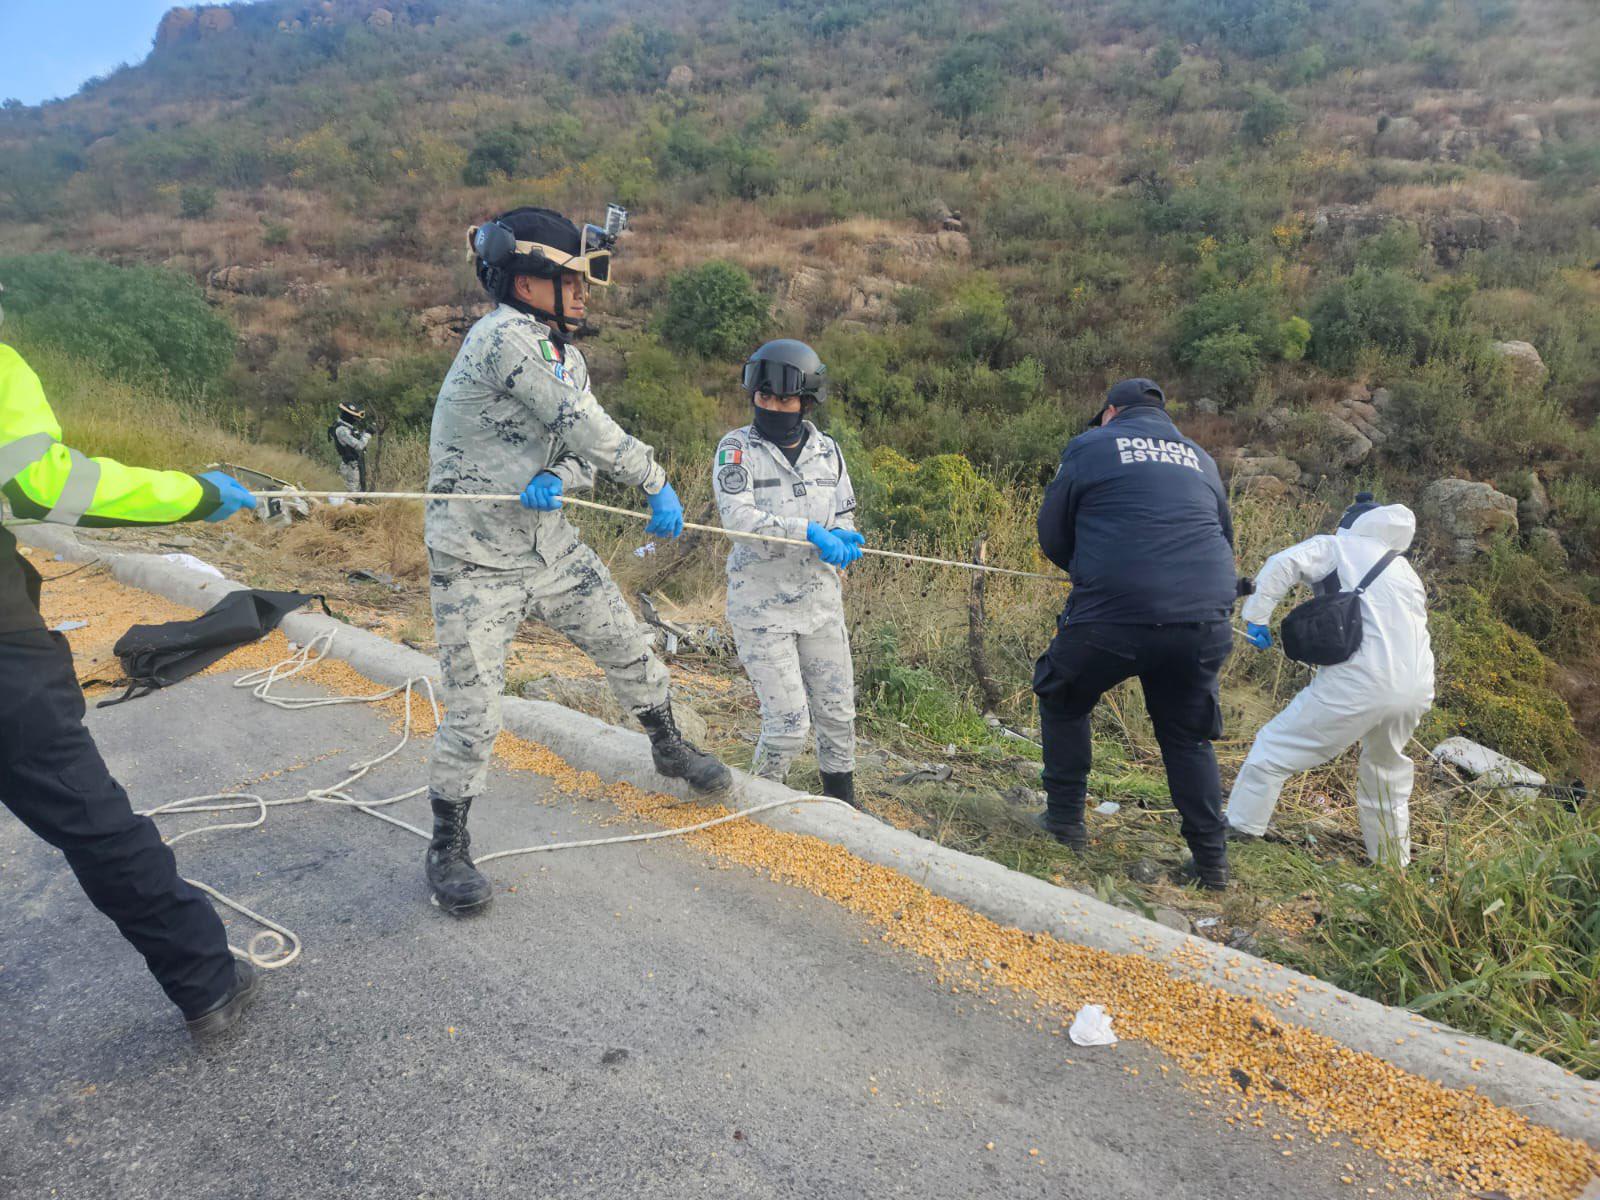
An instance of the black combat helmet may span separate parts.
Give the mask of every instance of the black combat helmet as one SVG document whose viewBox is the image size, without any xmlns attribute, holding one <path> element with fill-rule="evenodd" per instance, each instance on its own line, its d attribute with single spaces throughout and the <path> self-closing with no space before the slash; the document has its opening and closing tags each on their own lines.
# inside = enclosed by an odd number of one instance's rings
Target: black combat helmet
<svg viewBox="0 0 1600 1200">
<path fill-rule="evenodd" d="M 742 387 L 752 399 L 759 391 L 781 397 L 797 396 L 812 404 L 825 400 L 827 383 L 826 368 L 817 354 L 809 345 L 795 339 L 777 339 L 764 344 L 753 353 L 743 366 Z"/>
</svg>

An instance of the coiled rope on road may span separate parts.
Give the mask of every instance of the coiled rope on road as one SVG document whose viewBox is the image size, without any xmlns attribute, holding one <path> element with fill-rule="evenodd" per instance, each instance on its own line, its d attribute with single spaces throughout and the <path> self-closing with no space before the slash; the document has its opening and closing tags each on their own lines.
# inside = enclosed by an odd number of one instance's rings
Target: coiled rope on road
<svg viewBox="0 0 1600 1200">
<path fill-rule="evenodd" d="M 151 818 L 184 814 L 254 812 L 254 819 L 220 822 L 180 832 L 164 839 L 168 846 L 198 834 L 255 829 L 265 825 L 269 809 L 311 803 L 351 808 L 429 841 L 431 833 L 381 810 L 426 793 L 426 786 L 371 800 L 357 798 L 349 789 L 374 769 L 395 756 L 412 740 L 414 704 L 422 691 L 437 723 L 441 715 L 431 679 L 425 675 L 410 677 L 402 684 L 363 696 L 310 696 L 277 694 L 276 686 L 311 669 L 327 657 L 337 631 L 330 629 L 317 635 L 282 661 L 241 675 L 232 685 L 281 710 L 295 711 L 340 705 L 377 703 L 404 694 L 404 716 L 399 742 L 379 756 L 352 764 L 348 774 L 330 786 L 311 789 L 299 795 L 274 799 L 247 792 L 216 793 L 175 800 L 140 813 Z M 850 807 L 834 797 L 799 795 L 782 800 L 766 802 L 686 826 L 641 833 L 519 847 L 491 852 L 473 859 L 475 865 L 526 855 L 651 841 L 682 836 L 787 806 L 812 802 Z M 302 939 L 288 927 L 239 902 L 212 885 L 196 879 L 186 879 L 212 899 L 262 927 L 242 949 L 229 945 L 235 955 L 267 971 L 292 964 L 302 953 Z"/>
</svg>

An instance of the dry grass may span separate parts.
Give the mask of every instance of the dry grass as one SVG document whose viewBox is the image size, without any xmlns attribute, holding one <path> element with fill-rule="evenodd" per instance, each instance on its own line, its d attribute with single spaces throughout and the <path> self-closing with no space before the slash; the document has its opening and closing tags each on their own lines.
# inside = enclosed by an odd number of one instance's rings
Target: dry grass
<svg viewBox="0 0 1600 1200">
<path fill-rule="evenodd" d="M 1372 205 L 1406 215 L 1431 215 L 1462 211 L 1481 213 L 1502 212 L 1521 218 L 1530 212 L 1536 190 L 1535 183 L 1501 174 L 1479 172 L 1465 179 L 1440 185 L 1410 184 L 1389 186 L 1381 189 L 1373 196 Z"/>
</svg>

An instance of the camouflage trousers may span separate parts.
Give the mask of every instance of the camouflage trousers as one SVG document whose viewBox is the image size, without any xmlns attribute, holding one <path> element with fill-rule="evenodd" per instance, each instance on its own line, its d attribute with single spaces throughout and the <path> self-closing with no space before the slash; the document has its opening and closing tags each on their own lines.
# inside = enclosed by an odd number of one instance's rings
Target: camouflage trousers
<svg viewBox="0 0 1600 1200">
<path fill-rule="evenodd" d="M 815 725 L 819 769 L 832 773 L 853 772 L 855 752 L 853 671 L 849 641 L 842 612 L 818 629 L 800 633 L 733 626 L 739 657 L 757 695 L 761 712 L 761 730 L 752 770 L 759 776 L 781 781 L 804 748 L 809 727 Z"/>
<path fill-rule="evenodd" d="M 442 676 L 442 701 L 447 711 L 437 733 L 430 763 L 430 788 L 454 800 L 473 798 L 483 790 L 495 738 L 501 729 L 507 651 L 522 621 L 533 616 L 563 634 L 602 667 L 622 709 L 635 714 L 667 703 L 669 678 L 665 665 L 653 653 L 648 632 L 633 615 L 602 562 L 588 546 L 578 543 L 548 566 L 531 559 L 528 568 L 500 569 L 474 564 L 437 551 L 429 551 L 431 596 Z"/>
</svg>

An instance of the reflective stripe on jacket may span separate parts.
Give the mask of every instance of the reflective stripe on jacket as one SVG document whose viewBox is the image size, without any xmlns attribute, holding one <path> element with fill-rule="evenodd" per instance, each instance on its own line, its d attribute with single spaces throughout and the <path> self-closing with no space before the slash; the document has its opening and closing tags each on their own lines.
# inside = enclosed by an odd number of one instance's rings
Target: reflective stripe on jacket
<svg viewBox="0 0 1600 1200">
<path fill-rule="evenodd" d="M 221 505 L 215 486 L 186 473 L 129 467 L 107 458 L 90 458 L 60 442 L 62 432 L 36 375 L 14 348 L 0 343 L 0 487 L 14 517 L 88 527 L 164 524 L 207 517 Z M 16 551 L 13 535 L 0 532 L 0 634 L 39 626 L 36 576 Z"/>
</svg>

